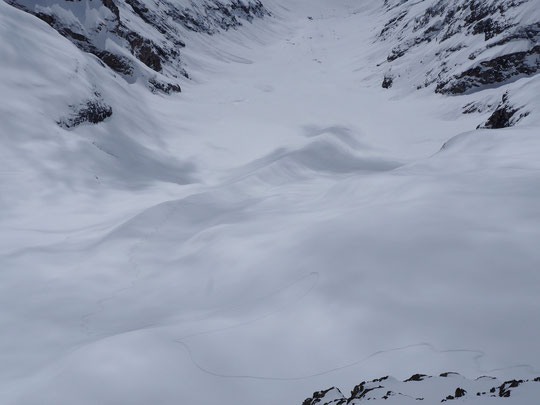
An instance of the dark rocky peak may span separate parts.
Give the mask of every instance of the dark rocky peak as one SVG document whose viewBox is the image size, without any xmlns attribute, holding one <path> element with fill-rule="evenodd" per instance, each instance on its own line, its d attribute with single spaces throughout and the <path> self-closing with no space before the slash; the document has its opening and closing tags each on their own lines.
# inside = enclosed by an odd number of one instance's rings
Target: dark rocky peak
<svg viewBox="0 0 540 405">
<path fill-rule="evenodd" d="M 522 119 L 529 115 L 528 111 L 524 110 L 524 106 L 517 105 L 510 101 L 509 94 L 507 91 L 502 97 L 500 102 L 485 123 L 478 126 L 478 128 L 497 129 L 510 127 L 518 123 Z"/>
<path fill-rule="evenodd" d="M 344 396 L 339 389 L 333 387 L 326 390 L 315 392 L 312 397 L 308 398 L 304 401 L 302 405 L 340 405 L 345 404 L 346 400 Z"/>
<path fill-rule="evenodd" d="M 90 97 L 77 104 L 69 105 L 69 113 L 57 121 L 57 124 L 66 129 L 75 127 L 84 123 L 97 124 L 112 116 L 112 107 L 106 104 L 99 92 L 94 92 Z"/>
</svg>

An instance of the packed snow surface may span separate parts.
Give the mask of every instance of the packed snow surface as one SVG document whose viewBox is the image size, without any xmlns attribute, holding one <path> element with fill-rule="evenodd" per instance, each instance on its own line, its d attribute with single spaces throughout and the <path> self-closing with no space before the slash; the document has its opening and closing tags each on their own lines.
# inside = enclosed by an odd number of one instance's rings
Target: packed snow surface
<svg viewBox="0 0 540 405">
<path fill-rule="evenodd" d="M 182 78 L 182 94 L 152 94 L 142 81 L 129 82 L 103 67 L 95 56 L 82 51 L 40 19 L 0 1 L 0 51 L 0 331 L 0 403 L 8 405 L 59 404 L 96 405 L 141 404 L 299 404 L 313 392 L 331 386 L 352 387 L 360 381 L 390 374 L 401 380 L 417 372 L 434 375 L 452 370 L 472 379 L 487 373 L 501 380 L 540 376 L 540 163 L 539 76 L 524 77 L 504 85 L 530 113 L 513 128 L 474 130 L 491 115 L 488 110 L 462 115 L 464 104 L 500 102 L 501 87 L 459 96 L 436 95 L 432 88 L 381 88 L 382 72 L 377 66 L 388 54 L 376 41 L 386 17 L 378 2 L 345 0 L 264 1 L 272 16 L 214 36 L 186 31 L 183 61 L 192 79 Z M 75 107 L 96 99 L 113 113 L 98 124 L 62 125 Z"/>
</svg>

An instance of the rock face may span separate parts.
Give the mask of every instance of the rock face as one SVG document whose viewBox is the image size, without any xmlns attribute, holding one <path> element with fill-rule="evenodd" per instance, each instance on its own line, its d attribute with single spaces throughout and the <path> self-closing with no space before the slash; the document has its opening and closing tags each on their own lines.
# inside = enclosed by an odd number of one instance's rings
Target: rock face
<svg viewBox="0 0 540 405">
<path fill-rule="evenodd" d="M 425 87 L 435 84 L 435 91 L 444 94 L 459 94 L 475 92 L 487 88 L 500 86 L 512 80 L 537 74 L 540 70 L 540 10 L 537 0 L 431 0 L 416 2 L 406 0 L 385 0 L 385 23 L 378 35 L 377 40 L 388 47 L 386 62 L 394 72 L 402 73 L 408 68 L 418 73 L 415 77 L 411 77 L 414 86 Z"/>
<path fill-rule="evenodd" d="M 511 127 L 529 114 L 529 111 L 523 111 L 523 107 L 512 104 L 509 99 L 508 93 L 505 93 L 502 97 L 501 101 L 484 124 L 479 125 L 479 128 L 496 129 Z"/>
<path fill-rule="evenodd" d="M 436 91 L 441 93 L 460 94 L 490 85 L 503 83 L 507 81 L 535 74 L 540 70 L 540 44 L 528 51 L 512 53 L 481 62 L 472 68 L 468 69 L 444 82 L 439 83 L 436 88 Z"/>
<path fill-rule="evenodd" d="M 386 89 L 391 88 L 393 83 L 393 78 L 389 76 L 385 76 L 382 83 L 382 87 Z"/>
<path fill-rule="evenodd" d="M 9 4 L 34 15 L 47 23 L 83 51 L 93 54 L 102 61 L 104 65 L 130 82 L 134 82 L 140 76 L 144 77 L 150 90 L 168 93 L 180 91 L 178 76 L 188 76 L 183 66 L 179 49 L 186 45 L 182 38 L 187 31 L 194 31 L 212 35 L 221 30 L 228 30 L 269 14 L 259 0 L 231 0 L 220 2 L 209 0 L 202 0 L 198 2 L 175 2 L 164 0 L 128 0 L 121 2 L 114 0 L 5 0 Z"/>
<path fill-rule="evenodd" d="M 183 38 L 190 32 L 197 32 L 203 35 L 212 35 L 224 30 L 233 29 L 253 20 L 270 15 L 259 0 L 226 0 L 222 1 L 206 0 L 190 1 L 144 0 L 5 0 L 5 2 L 44 21 L 81 50 L 95 56 L 105 69 L 110 69 L 111 73 L 125 79 L 128 83 L 143 82 L 151 92 L 167 95 L 180 92 L 180 76 L 187 77 L 180 50 L 186 46 Z M 75 104 L 70 104 L 65 115 L 56 121 L 63 128 L 72 128 L 83 123 L 99 123 L 112 115 L 112 109 L 97 90 L 93 95 Z M 95 89 L 100 90 L 100 83 L 93 83 Z"/>
<path fill-rule="evenodd" d="M 432 404 L 455 400 L 459 398 L 459 402 L 475 402 L 481 398 L 483 403 L 494 399 L 493 403 L 499 403 L 500 398 L 512 397 L 514 391 L 518 393 L 521 403 L 526 404 L 533 404 L 540 394 L 540 378 L 528 380 L 512 380 L 501 383 L 496 378 L 483 376 L 471 381 L 456 373 L 449 372 L 434 376 L 429 376 L 421 374 L 416 374 L 402 382 L 391 377 L 384 377 L 370 381 L 365 381 L 354 387 L 349 397 L 342 394 L 340 390 L 334 387 L 323 391 L 315 392 L 312 397 L 306 399 L 302 405 L 353 405 L 365 402 L 363 401 L 405 404 L 422 402 L 423 403 Z"/>
<path fill-rule="evenodd" d="M 96 92 L 93 97 L 84 101 L 77 105 L 70 105 L 71 111 L 69 115 L 57 121 L 58 125 L 67 129 L 77 126 L 84 123 L 89 123 L 96 124 L 103 121 L 112 115 L 112 108 L 104 102 L 100 94 Z"/>
</svg>

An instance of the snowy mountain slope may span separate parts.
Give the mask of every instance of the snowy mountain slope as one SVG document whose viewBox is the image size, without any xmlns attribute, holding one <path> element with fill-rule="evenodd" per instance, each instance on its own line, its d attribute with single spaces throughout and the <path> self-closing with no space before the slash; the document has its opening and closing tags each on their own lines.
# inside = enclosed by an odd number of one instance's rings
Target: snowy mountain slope
<svg viewBox="0 0 540 405">
<path fill-rule="evenodd" d="M 259 0 L 234 0 L 226 2 L 214 1 L 194 1 L 172 2 L 161 0 L 116 2 L 112 0 L 80 0 L 76 1 L 62 0 L 57 1 L 11 0 L 8 3 L 32 14 L 46 22 L 71 41 L 80 49 L 96 56 L 107 66 L 131 83 L 142 75 L 151 90 L 167 93 L 180 91 L 180 87 L 176 79 L 179 75 L 188 76 L 182 64 L 180 49 L 185 46 L 183 39 L 186 30 L 214 34 L 219 31 L 241 26 L 242 21 L 251 21 L 255 18 L 261 18 L 268 14 Z"/>
<path fill-rule="evenodd" d="M 498 88 L 521 78 L 535 76 L 540 69 L 540 3 L 535 0 L 508 1 L 504 0 L 470 1 L 385 1 L 384 24 L 376 39 L 383 49 L 385 60 L 378 62 L 385 71 L 383 85 L 388 88 L 397 82 L 408 88 L 429 87 L 442 94 L 462 94 L 473 93 L 488 88 Z M 502 127 L 513 125 L 529 113 L 526 109 L 522 111 L 518 108 L 496 108 L 506 90 L 501 89 L 496 100 L 490 100 L 491 111 L 496 111 L 499 116 L 504 112 L 510 117 L 497 123 L 494 119 L 488 126 Z M 470 112 L 480 107 L 469 106 L 463 110 Z M 505 97 L 512 100 L 514 94 L 511 90 Z"/>
<path fill-rule="evenodd" d="M 303 405 L 324 405 L 359 404 L 365 401 L 373 401 L 381 403 L 394 403 L 405 404 L 422 402 L 433 404 L 457 400 L 461 403 L 508 403 L 533 404 L 537 402 L 540 378 L 529 380 L 510 380 L 502 383 L 495 378 L 486 376 L 480 377 L 475 380 L 469 380 L 455 373 L 443 373 L 439 376 L 432 377 L 420 374 L 416 374 L 402 382 L 387 376 L 367 382 L 363 382 L 354 388 L 349 398 L 345 397 L 338 388 L 333 388 L 323 391 L 314 393 L 313 397 L 305 400 Z"/>
<path fill-rule="evenodd" d="M 498 0 L 478 1 L 422 1 L 418 2 L 400 1 L 385 1 L 386 14 L 389 19 L 377 37 L 381 43 L 391 43 L 386 60 L 392 69 L 400 70 L 405 63 L 416 76 L 412 78 L 412 82 L 418 85 L 428 86 L 435 83 L 437 92 L 445 94 L 459 94 L 476 91 L 486 87 L 493 87 L 521 77 L 534 75 L 540 68 L 539 50 L 540 30 L 540 12 L 537 1 L 531 0 L 505 1 Z M 423 83 L 419 80 L 425 75 Z"/>
<path fill-rule="evenodd" d="M 43 22 L 32 16 L 2 3 L 2 35 L 11 40 L 3 43 L 1 51 L 3 79 L 0 84 L 5 102 L 1 105 L 3 142 L 2 152 L 5 173 L 12 173 L 18 179 L 14 185 L 30 194 L 42 195 L 61 193 L 64 187 L 87 188 L 99 183 L 99 177 L 102 172 L 118 180 L 117 187 L 132 187 L 136 184 L 157 180 L 188 183 L 193 172 L 193 163 L 181 161 L 166 151 L 157 136 L 149 136 L 155 127 L 151 114 L 147 114 L 148 104 L 142 95 L 146 91 L 145 84 L 131 85 L 102 67 L 96 59 L 81 51 Z M 83 122 L 99 112 L 89 107 L 97 103 L 113 115 L 106 120 L 107 127 Z M 4 192 L 1 200 L 16 198 L 11 192 Z M 73 126 L 76 120 L 80 122 L 76 132 L 66 128 Z M 16 204 L 11 203 L 2 208 L 7 211 L 16 208 Z M 134 123 L 133 114 L 144 118 Z"/>
<path fill-rule="evenodd" d="M 191 78 L 161 75 L 133 57 L 130 46 L 105 48 L 128 57 L 141 73 L 128 81 L 35 16 L 0 1 L 0 48 L 0 127 L 2 167 L 0 176 L 0 402 L 8 404 L 143 404 L 154 403 L 299 404 L 310 393 L 332 385 L 346 387 L 389 373 L 402 380 L 420 370 L 433 376 L 452 369 L 469 379 L 486 374 L 498 377 L 497 386 L 511 379 L 531 380 L 539 376 L 540 353 L 538 349 L 540 234 L 538 76 L 523 77 L 503 85 L 453 97 L 434 92 L 436 85 L 410 92 L 416 83 L 397 80 L 391 90 L 380 87 L 387 51 L 376 38 L 389 14 L 381 3 L 348 0 L 266 1 L 263 6 L 272 15 L 214 35 L 182 28 L 181 62 Z M 512 127 L 495 130 L 475 127 L 488 121 L 507 91 L 507 104 L 529 114 Z M 182 85 L 183 93 L 148 92 L 149 76 Z M 138 15 L 129 14 L 134 31 L 158 44 L 159 34 Z M 113 114 L 96 124 L 75 121 L 108 112 Z M 432 392 L 437 401 L 456 391 L 451 386 Z M 109 19 L 109 12 L 100 6 L 96 15 Z"/>
</svg>

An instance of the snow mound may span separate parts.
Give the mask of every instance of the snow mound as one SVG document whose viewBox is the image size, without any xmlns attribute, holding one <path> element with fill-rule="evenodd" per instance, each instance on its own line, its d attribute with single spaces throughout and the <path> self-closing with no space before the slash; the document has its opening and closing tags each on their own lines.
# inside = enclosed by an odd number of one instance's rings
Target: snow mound
<svg viewBox="0 0 540 405">
<path fill-rule="evenodd" d="M 280 184 L 313 178 L 318 176 L 347 175 L 390 171 L 399 167 L 402 163 L 390 160 L 384 157 L 378 156 L 376 152 L 364 146 L 347 133 L 336 132 L 333 128 L 327 128 L 314 133 L 308 131 L 309 137 L 298 146 L 278 149 L 261 158 L 257 159 L 245 166 L 235 169 L 232 179 L 244 178 L 248 176 L 251 181 L 256 179 L 269 184 Z"/>
</svg>

